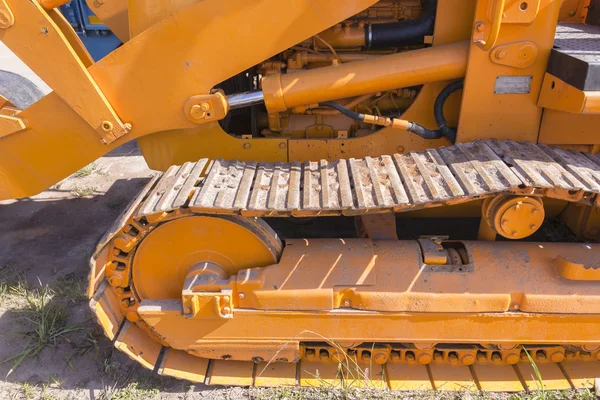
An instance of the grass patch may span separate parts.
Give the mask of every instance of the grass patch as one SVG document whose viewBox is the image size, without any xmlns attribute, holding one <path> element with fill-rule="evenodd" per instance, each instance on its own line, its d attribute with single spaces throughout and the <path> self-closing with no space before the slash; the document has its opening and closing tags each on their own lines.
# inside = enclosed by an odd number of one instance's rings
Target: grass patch
<svg viewBox="0 0 600 400">
<path fill-rule="evenodd" d="M 83 198 L 92 196 L 95 193 L 97 188 L 94 186 L 81 186 L 77 185 L 71 191 L 72 195 L 78 198 Z"/>
<path fill-rule="evenodd" d="M 96 163 L 94 162 L 82 168 L 73 174 L 74 177 L 79 178 L 83 178 L 91 175 L 96 171 L 98 167 Z"/>
<path fill-rule="evenodd" d="M 131 382 L 120 388 L 117 385 L 104 389 L 98 398 L 101 400 L 143 400 L 156 398 L 159 394 L 159 390 L 155 388 L 144 388 L 137 382 Z"/>
<path fill-rule="evenodd" d="M 62 338 L 63 340 L 66 334 L 82 329 L 80 327 L 67 323 L 67 313 L 65 308 L 59 304 L 51 301 L 55 293 L 47 285 L 43 287 L 40 283 L 41 288 L 31 289 L 22 287 L 17 295 L 24 297 L 27 306 L 22 312 L 22 319 L 25 324 L 25 332 L 21 334 L 26 340 L 25 344 L 19 352 L 0 362 L 1 363 L 12 363 L 12 366 L 7 375 L 10 375 L 25 359 L 35 357 L 46 347 L 55 347 Z"/>
<path fill-rule="evenodd" d="M 52 286 L 54 287 L 54 291 L 58 298 L 62 300 L 66 300 L 72 303 L 87 301 L 86 287 L 86 283 L 78 278 L 72 273 L 63 276 L 58 278 L 56 284 Z"/>
<path fill-rule="evenodd" d="M 14 308 L 18 308 L 25 304 L 22 294 L 27 290 L 29 286 L 24 272 L 16 266 L 12 264 L 8 264 L 3 267 L 0 267 L 0 276 L 2 277 L 0 283 L 0 305 L 5 306 L 10 306 Z"/>
</svg>

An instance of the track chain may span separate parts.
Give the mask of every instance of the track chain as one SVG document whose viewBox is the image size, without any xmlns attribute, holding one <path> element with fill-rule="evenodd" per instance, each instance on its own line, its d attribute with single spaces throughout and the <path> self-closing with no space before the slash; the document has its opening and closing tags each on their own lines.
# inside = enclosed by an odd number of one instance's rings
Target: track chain
<svg viewBox="0 0 600 400">
<path fill-rule="evenodd" d="M 427 150 L 423 152 L 347 160 L 277 163 L 206 160 L 171 167 L 163 174 L 152 179 L 103 237 L 93 258 L 90 291 L 90 304 L 109 338 L 123 351 L 146 367 L 160 374 L 210 384 L 261 386 L 339 384 L 343 380 L 351 380 L 355 386 L 371 386 L 410 390 L 423 389 L 512 391 L 537 389 L 532 360 L 541 372 L 546 389 L 589 388 L 600 374 L 600 349 L 571 346 L 528 346 L 526 353 L 522 348 L 506 349 L 489 345 L 462 345 L 416 349 L 410 345 L 378 344 L 368 347 L 342 349 L 333 344 L 304 344 L 301 362 L 294 364 L 257 360 L 249 361 L 207 360 L 170 347 L 153 336 L 136 313 L 135 295 L 122 287 L 128 287 L 127 276 L 120 282 L 110 282 L 106 277 L 109 271 L 130 270 L 133 249 L 154 226 L 181 213 L 284 217 L 297 216 L 358 215 L 375 212 L 403 211 L 459 203 L 506 193 L 547 196 L 593 205 L 600 190 L 600 156 L 534 144 L 492 139 Z M 112 258 L 122 260 L 104 265 L 98 256 L 111 240 L 121 242 Z M 386 351 L 385 364 L 378 363 L 378 353 Z"/>
</svg>

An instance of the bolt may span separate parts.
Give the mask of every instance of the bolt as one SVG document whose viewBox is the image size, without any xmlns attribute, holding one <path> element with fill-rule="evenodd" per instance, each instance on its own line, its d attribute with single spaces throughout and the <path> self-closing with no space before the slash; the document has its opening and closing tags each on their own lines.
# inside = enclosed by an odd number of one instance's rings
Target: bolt
<svg viewBox="0 0 600 400">
<path fill-rule="evenodd" d="M 517 230 L 513 230 L 511 233 L 511 236 L 515 236 L 514 237 L 518 236 L 518 232 Z"/>
<path fill-rule="evenodd" d="M 503 219 L 501 223 L 502 226 L 503 224 L 503 226 L 507 224 L 509 221 L 507 219 Z"/>
<path fill-rule="evenodd" d="M 113 275 L 108 278 L 108 280 L 109 284 L 114 287 L 119 286 L 121 282 L 121 278 L 116 275 Z"/>
<path fill-rule="evenodd" d="M 49 31 L 47 27 L 43 27 L 40 29 L 41 33 L 42 33 L 46 35 L 50 32 Z"/>
<path fill-rule="evenodd" d="M 265 360 L 261 357 L 254 357 L 253 356 L 252 361 L 257 364 L 264 361 Z"/>
<path fill-rule="evenodd" d="M 230 301 L 230 297 L 226 295 L 222 297 L 223 301 L 223 302 L 228 303 Z"/>
<path fill-rule="evenodd" d="M 384 364 L 386 363 L 388 358 L 386 354 L 382 353 L 378 353 L 375 357 L 374 360 L 376 364 Z"/>
<path fill-rule="evenodd" d="M 568 359 L 572 359 L 576 357 L 576 353 L 570 350 L 566 350 L 565 353 L 565 357 Z"/>
<path fill-rule="evenodd" d="M 231 313 L 231 308 L 229 307 L 224 307 L 223 310 L 223 314 L 225 314 L 226 315 Z"/>
<path fill-rule="evenodd" d="M 502 357 L 501 357 L 500 353 L 495 352 L 493 353 L 492 354 L 492 361 L 497 362 L 498 362 L 502 361 Z"/>
<path fill-rule="evenodd" d="M 505 58 L 506 56 L 506 52 L 502 50 L 498 50 L 495 55 L 496 59 L 498 59 L 500 60 Z"/>
<path fill-rule="evenodd" d="M 591 353 L 586 351 L 582 351 L 581 353 L 580 351 L 580 355 L 582 359 L 587 360 L 591 357 Z"/>
<path fill-rule="evenodd" d="M 451 364 L 455 364 L 458 363 L 458 358 L 457 354 L 453 353 L 450 353 L 448 356 L 448 360 Z"/>
<path fill-rule="evenodd" d="M 470 365 L 474 364 L 476 360 L 474 355 L 472 354 L 465 354 L 462 359 L 462 363 L 465 365 Z"/>
<path fill-rule="evenodd" d="M 113 128 L 113 124 L 109 121 L 103 121 L 101 125 L 102 129 L 106 132 L 110 132 Z"/>
<path fill-rule="evenodd" d="M 479 351 L 478 351 L 476 356 L 477 360 L 481 362 L 481 361 L 485 361 L 487 359 L 486 354 L 485 352 Z"/>
<path fill-rule="evenodd" d="M 240 299 L 244 299 L 245 298 L 245 294 L 242 292 L 241 291 L 238 295 L 238 296 Z"/>
<path fill-rule="evenodd" d="M 244 149 L 249 149 L 251 146 L 251 144 L 249 143 L 244 143 L 243 146 Z"/>
<path fill-rule="evenodd" d="M 413 353 L 411 352 L 407 352 L 405 356 L 405 360 L 408 362 L 413 362 L 415 361 L 415 357 Z"/>
<path fill-rule="evenodd" d="M 439 351 L 434 351 L 433 358 L 436 361 L 443 361 L 443 353 Z"/>
<path fill-rule="evenodd" d="M 346 307 L 350 307 L 351 305 L 351 300 L 349 299 L 345 299 L 343 302 L 343 306 Z"/>
<path fill-rule="evenodd" d="M 196 104 L 191 107 L 190 111 L 190 115 L 191 115 L 193 119 L 200 120 L 206 117 L 206 112 L 203 108 L 202 105 L 198 105 Z"/>
<path fill-rule="evenodd" d="M 565 357 L 563 353 L 559 351 L 556 351 L 552 353 L 550 358 L 552 362 L 558 363 L 559 362 L 563 361 Z"/>
<path fill-rule="evenodd" d="M 417 361 L 421 364 L 428 364 L 432 361 L 432 357 L 431 354 L 427 353 L 422 353 L 417 357 Z"/>
<path fill-rule="evenodd" d="M 96 6 L 100 6 L 104 4 L 105 2 L 105 0 L 96 0 L 95 3 Z"/>
<path fill-rule="evenodd" d="M 285 142 L 281 142 L 279 145 L 280 150 L 281 149 L 285 149 L 287 147 Z"/>
<path fill-rule="evenodd" d="M 515 302 L 511 304 L 511 308 L 517 310 L 518 310 L 520 306 L 518 302 Z"/>
<path fill-rule="evenodd" d="M 519 357 L 518 355 L 514 353 L 509 353 L 505 358 L 506 362 L 509 364 L 517 364 L 519 361 Z"/>
<path fill-rule="evenodd" d="M 536 226 L 535 224 L 532 224 L 528 227 L 532 230 L 535 230 Z"/>
<path fill-rule="evenodd" d="M 361 357 L 362 360 L 365 361 L 369 361 L 371 358 L 371 356 L 369 352 L 362 352 Z"/>
<path fill-rule="evenodd" d="M 129 131 L 130 130 L 132 129 L 132 124 L 130 123 L 125 123 L 124 126 L 125 130 Z"/>
<path fill-rule="evenodd" d="M 398 153 L 403 153 L 405 149 L 403 146 L 398 146 L 396 150 L 397 150 Z"/>
<path fill-rule="evenodd" d="M 534 214 L 534 215 L 539 213 L 539 210 L 535 208 L 532 210 L 532 214 Z"/>
<path fill-rule="evenodd" d="M 475 28 L 477 32 L 483 32 L 485 29 L 485 23 L 481 22 L 477 22 L 479 23 L 476 23 Z"/>
</svg>

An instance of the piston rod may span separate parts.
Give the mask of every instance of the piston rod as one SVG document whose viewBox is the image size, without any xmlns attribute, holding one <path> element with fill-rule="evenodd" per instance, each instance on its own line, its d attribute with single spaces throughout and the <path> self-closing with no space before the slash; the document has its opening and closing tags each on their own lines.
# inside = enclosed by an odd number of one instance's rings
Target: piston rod
<svg viewBox="0 0 600 400">
<path fill-rule="evenodd" d="M 229 104 L 229 109 L 237 109 L 254 105 L 259 104 L 264 102 L 264 96 L 262 91 L 251 91 L 230 95 L 226 97 Z"/>
</svg>

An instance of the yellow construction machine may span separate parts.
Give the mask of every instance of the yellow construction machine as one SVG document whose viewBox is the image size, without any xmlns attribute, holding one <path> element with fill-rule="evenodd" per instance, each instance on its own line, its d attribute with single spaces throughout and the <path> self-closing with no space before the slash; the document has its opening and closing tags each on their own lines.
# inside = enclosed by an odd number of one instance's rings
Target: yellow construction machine
<svg viewBox="0 0 600 400">
<path fill-rule="evenodd" d="M 136 139 L 150 168 L 161 170 L 106 233 L 91 260 L 89 299 L 96 317 L 115 346 L 156 373 L 209 384 L 272 386 L 349 382 L 395 389 L 458 389 L 507 390 L 591 387 L 600 373 L 600 247 L 593 242 L 600 237 L 600 9 L 599 0 L 87 0 L 88 6 L 124 43 L 96 63 L 58 9 L 65 0 L 0 0 L 0 39 L 54 90 L 28 107 L 17 108 L 6 92 L 0 99 L 0 200 L 35 195 L 125 142 Z M 563 226 L 572 232 L 550 242 L 542 232 Z"/>
</svg>

